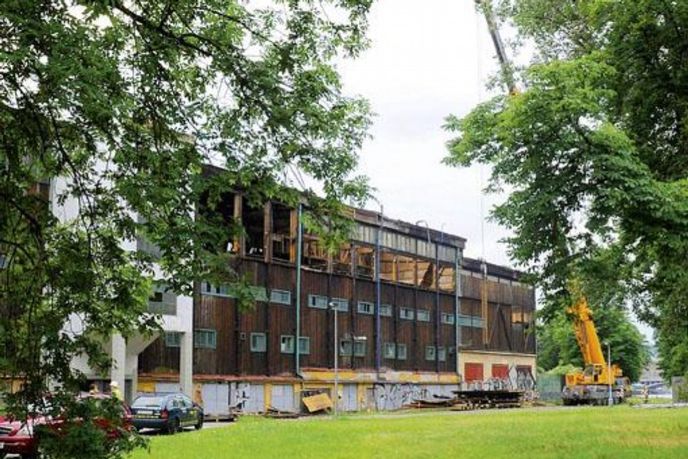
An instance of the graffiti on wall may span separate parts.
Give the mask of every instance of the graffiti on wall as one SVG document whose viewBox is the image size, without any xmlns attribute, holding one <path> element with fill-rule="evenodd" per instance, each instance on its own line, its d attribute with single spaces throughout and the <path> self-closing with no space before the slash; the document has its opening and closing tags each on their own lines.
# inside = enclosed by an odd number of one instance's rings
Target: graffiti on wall
<svg viewBox="0 0 688 459">
<path fill-rule="evenodd" d="M 427 391 L 423 387 L 416 384 L 377 384 L 374 386 L 375 406 L 375 410 L 391 410 L 400 408 L 404 405 L 410 403 L 415 399 L 420 399 L 424 397 Z"/>
<path fill-rule="evenodd" d="M 495 377 L 486 379 L 482 381 L 472 381 L 464 383 L 462 388 L 465 390 L 515 390 L 529 392 L 535 390 L 535 379 L 531 371 L 528 369 L 514 365 L 510 365 L 508 371 L 508 376 L 505 378 L 499 378 Z"/>
</svg>

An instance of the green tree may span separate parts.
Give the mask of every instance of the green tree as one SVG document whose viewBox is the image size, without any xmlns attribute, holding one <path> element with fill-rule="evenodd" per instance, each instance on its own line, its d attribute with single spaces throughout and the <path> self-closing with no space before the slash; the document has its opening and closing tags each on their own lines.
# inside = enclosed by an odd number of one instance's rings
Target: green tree
<svg viewBox="0 0 688 459">
<path fill-rule="evenodd" d="M 602 289 L 607 293 L 598 296 L 597 308 L 615 307 L 632 302 L 639 317 L 657 329 L 658 348 L 665 377 L 683 374 L 688 368 L 688 311 L 685 300 L 688 287 L 688 273 L 683 267 L 688 256 L 688 104 L 688 71 L 685 65 L 685 51 L 688 47 L 688 3 L 646 0 L 551 2 L 544 0 L 504 0 L 499 2 L 500 20 L 513 22 L 521 37 L 535 45 L 536 53 L 532 63 L 516 73 L 524 90 L 516 95 L 493 97 L 462 118 L 449 117 L 446 128 L 458 135 L 450 142 L 447 163 L 459 167 L 481 162 L 492 166 L 489 191 L 509 190 L 507 200 L 493 210 L 492 218 L 514 231 L 509 241 L 512 258 L 530 270 L 546 295 L 542 319 L 552 321 L 570 301 L 567 283 L 571 278 L 581 278 L 585 294 Z"/>
<path fill-rule="evenodd" d="M 346 227 L 346 220 L 338 217 L 343 202 L 361 203 L 369 191 L 364 178 L 351 175 L 370 120 L 366 101 L 342 95 L 340 78 L 333 63 L 338 57 L 355 57 L 365 46 L 366 17 L 372 0 L 277 0 L 254 5 L 236 0 L 8 0 L 0 2 L 0 191 L 0 375 L 25 381 L 20 392 L 7 397 L 11 412 L 26 417 L 28 407 L 40 402 L 50 383 L 51 392 L 72 392 L 83 380 L 70 366 L 73 356 L 87 354 L 93 366 L 105 370 L 110 364 L 100 345 L 114 330 L 126 336 L 156 329 L 157 317 L 146 312 L 153 258 L 123 249 L 122 241 L 144 237 L 160 248 L 159 262 L 167 286 L 179 293 L 191 294 L 192 282 L 204 278 L 238 279 L 225 255 L 217 252 L 241 227 L 239 222 L 221 220 L 215 211 L 223 192 L 238 188 L 250 188 L 249 201 L 255 204 L 276 197 L 291 205 L 304 198 L 315 216 L 328 214 L 326 221 L 335 231 Z M 309 177 L 322 187 L 325 197 L 317 199 L 308 189 L 302 196 L 285 188 L 285 174 Z M 57 220 L 52 209 L 71 200 L 79 205 L 73 218 Z M 65 187 L 53 187 L 52 203 L 45 200 L 47 180 L 61 178 Z M 224 167 L 208 178 L 203 171 L 204 162 Z M 73 333 L 67 321 L 82 327 L 84 332 Z M 117 457 L 125 452 L 117 450 L 97 454 Z M 209 211 L 196 212 L 201 201 Z"/>
</svg>

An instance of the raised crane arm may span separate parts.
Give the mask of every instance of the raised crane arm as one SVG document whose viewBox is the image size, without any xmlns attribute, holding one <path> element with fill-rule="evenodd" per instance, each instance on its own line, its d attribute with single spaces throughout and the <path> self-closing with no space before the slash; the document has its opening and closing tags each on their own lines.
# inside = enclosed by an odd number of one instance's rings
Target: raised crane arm
<svg viewBox="0 0 688 459">
<path fill-rule="evenodd" d="M 600 341 L 592 318 L 592 314 L 585 297 L 580 297 L 574 305 L 569 308 L 569 312 L 573 317 L 575 334 L 577 342 L 582 354 L 585 366 L 594 365 L 600 365 L 606 368 L 606 363 Z"/>
<path fill-rule="evenodd" d="M 476 6 L 483 14 L 496 51 L 503 77 L 510 94 L 516 94 L 520 92 L 516 84 L 513 67 L 507 55 L 494 15 L 491 0 L 475 0 Z"/>
</svg>

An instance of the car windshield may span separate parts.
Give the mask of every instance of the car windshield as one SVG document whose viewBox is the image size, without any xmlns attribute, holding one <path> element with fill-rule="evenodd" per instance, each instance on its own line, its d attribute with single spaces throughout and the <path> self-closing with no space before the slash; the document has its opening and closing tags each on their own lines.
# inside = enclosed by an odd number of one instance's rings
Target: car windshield
<svg viewBox="0 0 688 459">
<path fill-rule="evenodd" d="M 163 405 L 164 401 L 164 397 L 139 397 L 132 403 L 132 408 L 136 408 L 153 407 L 158 408 Z"/>
</svg>

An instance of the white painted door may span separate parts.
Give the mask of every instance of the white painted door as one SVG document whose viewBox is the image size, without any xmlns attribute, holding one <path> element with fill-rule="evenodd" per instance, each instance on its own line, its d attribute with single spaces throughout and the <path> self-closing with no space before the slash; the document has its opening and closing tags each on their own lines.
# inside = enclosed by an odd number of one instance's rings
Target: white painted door
<svg viewBox="0 0 688 459">
<path fill-rule="evenodd" d="M 253 413 L 262 412 L 265 410 L 264 403 L 264 386 L 261 384 L 252 384 L 244 386 L 242 395 L 243 401 L 242 412 Z"/>
<path fill-rule="evenodd" d="M 211 416 L 226 415 L 229 413 L 229 388 L 228 384 L 212 383 L 202 385 L 202 392 L 204 413 Z"/>
<path fill-rule="evenodd" d="M 295 411 L 294 396 L 293 385 L 273 385 L 272 388 L 271 403 L 272 407 L 278 410 L 291 412 Z"/>
<path fill-rule="evenodd" d="M 339 407 L 343 411 L 355 411 L 358 409 L 357 398 L 357 388 L 356 384 L 346 384 L 343 386 L 342 397 Z"/>
</svg>

